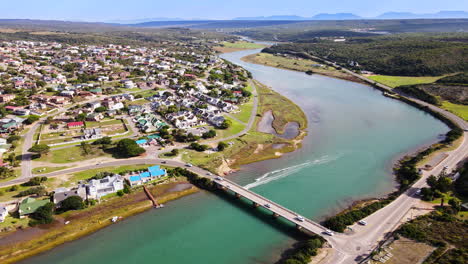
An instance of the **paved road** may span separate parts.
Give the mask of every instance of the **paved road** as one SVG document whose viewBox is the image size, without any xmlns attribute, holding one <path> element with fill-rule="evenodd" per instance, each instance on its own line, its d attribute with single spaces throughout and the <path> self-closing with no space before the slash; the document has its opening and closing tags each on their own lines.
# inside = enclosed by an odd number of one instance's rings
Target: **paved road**
<svg viewBox="0 0 468 264">
<path fill-rule="evenodd" d="M 426 179 L 431 175 L 439 175 L 446 166 L 450 169 L 455 169 L 468 157 L 468 123 L 463 119 L 450 112 L 415 98 L 410 98 L 400 94 L 402 96 L 421 105 L 427 106 L 432 110 L 442 114 L 456 124 L 465 131 L 463 135 L 463 141 L 455 150 L 447 152 L 448 157 L 430 171 L 424 171 L 420 179 L 408 190 L 387 206 L 381 209 L 364 219 L 369 224 L 365 226 L 355 224 L 351 227 L 355 232 L 350 235 L 340 234 L 326 238 L 330 243 L 334 249 L 334 254 L 325 262 L 330 264 L 349 263 L 356 263 L 360 259 L 369 255 L 386 234 L 396 229 L 402 222 L 405 215 L 420 199 L 415 196 L 415 192 L 419 189 L 426 186 Z M 393 92 L 392 88 L 355 73 L 345 68 L 341 68 L 346 72 L 366 82 L 377 86 L 389 92 Z M 338 66 L 332 62 L 325 61 L 331 65 Z M 310 56 L 312 59 L 318 57 Z"/>
</svg>

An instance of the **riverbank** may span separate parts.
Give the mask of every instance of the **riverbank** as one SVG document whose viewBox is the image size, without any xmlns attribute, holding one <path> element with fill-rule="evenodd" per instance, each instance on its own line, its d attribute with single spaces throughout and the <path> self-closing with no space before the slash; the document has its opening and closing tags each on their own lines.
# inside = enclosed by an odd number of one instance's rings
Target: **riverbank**
<svg viewBox="0 0 468 264">
<path fill-rule="evenodd" d="M 41 253 L 66 243 L 80 238 L 95 232 L 112 224 L 110 220 L 113 216 L 118 216 L 124 219 L 152 208 L 152 204 L 147 198 L 141 188 L 140 188 L 122 198 L 115 196 L 107 199 L 98 204 L 79 211 L 71 211 L 56 216 L 56 220 L 51 224 L 34 227 L 30 227 L 8 234 L 1 236 L 0 243 L 0 262 L 5 263 L 13 263 L 18 261 Z M 199 190 L 192 185 L 184 178 L 176 178 L 164 183 L 148 188 L 157 199 L 159 203 L 166 203 L 184 196 L 192 194 Z M 69 220 L 70 224 L 63 224 Z M 162 214 L 164 209 L 160 209 Z"/>
<path fill-rule="evenodd" d="M 261 53 L 251 54 L 240 59 L 245 62 L 268 66 L 282 69 L 291 70 L 308 73 L 309 74 L 318 74 L 330 77 L 335 78 L 361 83 L 364 83 L 359 79 L 342 71 L 330 66 L 321 64 L 321 63 L 313 60 L 300 58 L 291 56 L 283 56 L 260 52 Z"/>
<path fill-rule="evenodd" d="M 231 145 L 222 152 L 216 152 L 208 153 L 191 150 L 183 150 L 181 158 L 182 160 L 221 175 L 226 175 L 239 170 L 241 165 L 248 164 L 265 160 L 279 158 L 286 153 L 292 152 L 301 147 L 301 142 L 307 134 L 306 130 L 308 126 L 307 117 L 300 107 L 289 99 L 274 91 L 265 85 L 257 81 L 253 81 L 258 94 L 259 102 L 254 122 L 251 129 L 245 134 L 227 142 Z M 276 133 L 264 133 L 259 130 L 259 123 L 269 112 L 274 116 L 270 126 Z M 293 138 L 281 138 L 282 134 L 294 134 Z M 289 124 L 297 124 L 297 126 L 292 126 Z"/>
</svg>

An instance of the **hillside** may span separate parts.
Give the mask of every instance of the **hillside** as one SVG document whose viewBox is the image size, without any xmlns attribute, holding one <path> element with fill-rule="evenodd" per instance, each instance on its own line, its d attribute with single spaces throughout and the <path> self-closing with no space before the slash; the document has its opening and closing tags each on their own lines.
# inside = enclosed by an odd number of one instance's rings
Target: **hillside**
<svg viewBox="0 0 468 264">
<path fill-rule="evenodd" d="M 468 70 L 468 33 L 459 33 L 461 34 L 425 35 L 406 34 L 390 36 L 368 37 L 351 38 L 345 42 L 335 42 L 327 40 L 321 40 L 317 39 L 316 43 L 299 43 L 279 45 L 273 46 L 264 50 L 264 52 L 271 53 L 303 53 L 328 59 L 346 67 L 356 70 L 364 70 L 384 75 L 411 76 L 434 76 L 464 71 Z"/>
</svg>

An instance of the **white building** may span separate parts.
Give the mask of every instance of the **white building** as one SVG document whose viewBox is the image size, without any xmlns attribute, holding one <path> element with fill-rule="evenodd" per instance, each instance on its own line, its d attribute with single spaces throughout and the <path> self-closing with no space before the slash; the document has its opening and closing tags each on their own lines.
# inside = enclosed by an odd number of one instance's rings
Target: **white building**
<svg viewBox="0 0 468 264">
<path fill-rule="evenodd" d="M 88 197 L 89 198 L 94 199 L 98 199 L 108 194 L 114 193 L 120 190 L 123 190 L 124 186 L 124 179 L 119 175 L 115 175 L 111 176 L 108 176 L 102 179 L 97 180 L 95 179 L 91 180 L 86 186 Z"/>
<path fill-rule="evenodd" d="M 8 211 L 6 207 L 4 206 L 0 206 L 0 223 L 5 221 L 6 216 L 8 215 Z"/>
</svg>

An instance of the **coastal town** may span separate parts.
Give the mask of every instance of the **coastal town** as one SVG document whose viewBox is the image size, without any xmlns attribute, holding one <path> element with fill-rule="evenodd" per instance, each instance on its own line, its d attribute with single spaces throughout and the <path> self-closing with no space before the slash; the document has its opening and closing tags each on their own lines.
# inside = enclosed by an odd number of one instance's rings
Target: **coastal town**
<svg viewBox="0 0 468 264">
<path fill-rule="evenodd" d="M 137 156 L 151 150 L 157 155 L 167 146 L 172 146 L 172 153 L 192 142 L 191 147 L 206 150 L 206 146 L 194 142 L 203 139 L 215 138 L 218 130 L 229 130 L 234 120 L 232 115 L 241 112 L 240 107 L 251 100 L 252 93 L 249 89 L 249 73 L 243 69 L 220 59 L 214 52 L 199 53 L 197 46 L 177 43 L 177 48 L 153 48 L 112 45 L 95 46 L 23 41 L 0 43 L 0 74 L 1 130 L 2 134 L 1 151 L 3 156 L 1 177 L 4 182 L 31 172 L 22 171 L 26 162 L 33 163 L 57 149 L 68 149 L 78 146 L 85 156 L 93 151 L 95 145 L 122 144 L 125 153 L 118 152 L 127 157 Z M 16 222 L 9 218 L 22 218 L 35 214 L 38 209 L 51 202 L 59 209 L 64 200 L 79 198 L 89 204 L 91 200 L 99 201 L 102 197 L 126 191 L 130 188 L 167 177 L 166 171 L 157 165 L 140 172 L 129 172 L 125 175 L 111 174 L 86 181 L 66 183 L 70 187 L 45 188 L 42 183 L 48 178 L 32 177 L 20 187 L 33 186 L 18 193 L 18 185 L 3 188 L 1 195 L 11 197 L 12 201 L 2 198 L 0 221 Z M 33 142 L 28 150 L 34 154 L 32 161 L 23 159 L 21 155 L 25 133 L 33 133 Z M 51 168 L 40 168 L 32 173 L 41 175 Z M 213 151 L 222 151 L 216 145 Z M 224 150 L 226 144 L 220 143 Z M 4 230 L 12 229 L 7 226 Z"/>
<path fill-rule="evenodd" d="M 240 17 L 229 20 L 210 20 L 167 18 L 142 19 L 143 6 L 155 13 L 155 3 L 140 4 L 135 0 L 120 20 L 99 22 L 84 20 L 0 19 L 0 263 L 146 263 L 150 262 L 177 263 L 374 264 L 464 264 L 468 258 L 466 242 L 468 202 L 468 106 L 467 42 L 468 18 L 441 18 L 445 16 L 465 16 L 456 12 L 439 12 L 437 18 L 413 19 L 369 19 L 351 14 L 319 14 L 313 17 L 289 16 Z M 122 7 L 113 3 L 104 9 L 100 0 L 92 5 L 76 2 L 76 12 L 99 12 L 99 21 Z M 138 21 L 123 21 L 138 5 Z M 211 10 L 204 2 L 190 7 Z M 223 9 L 209 15 L 223 15 Z M 157 10 L 165 8 L 158 2 Z M 39 10 L 42 4 L 32 5 Z"/>
</svg>

